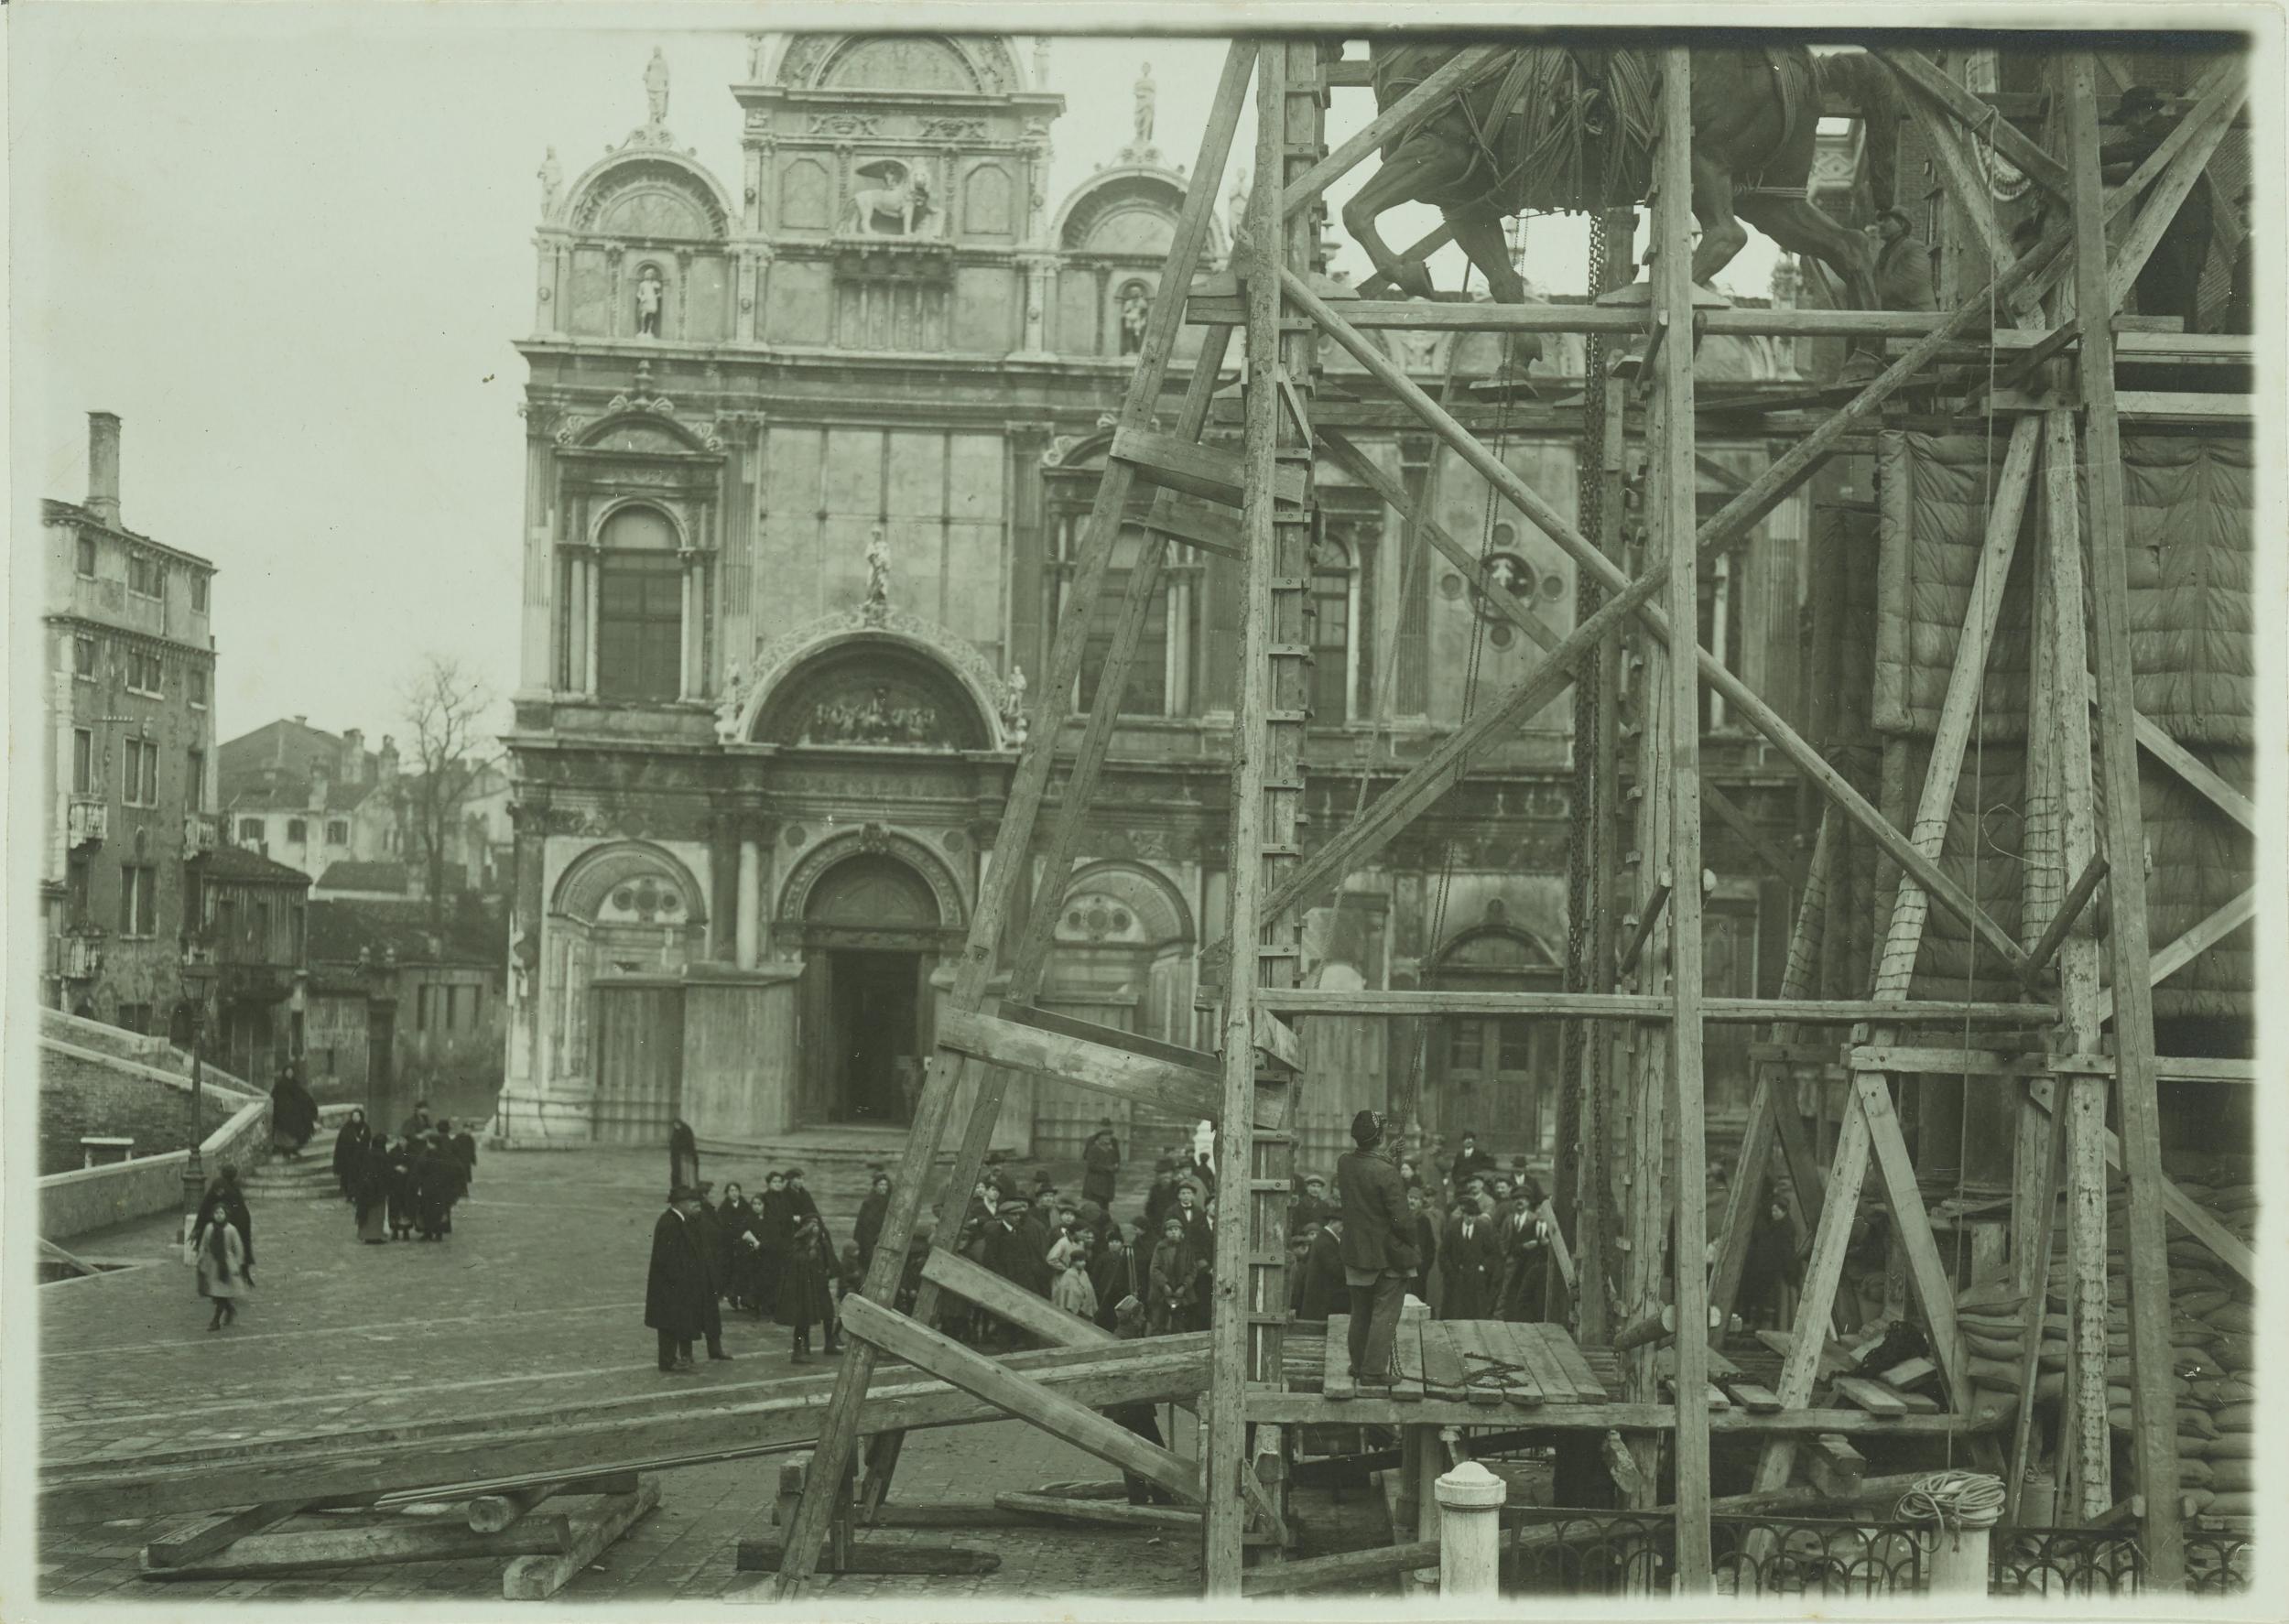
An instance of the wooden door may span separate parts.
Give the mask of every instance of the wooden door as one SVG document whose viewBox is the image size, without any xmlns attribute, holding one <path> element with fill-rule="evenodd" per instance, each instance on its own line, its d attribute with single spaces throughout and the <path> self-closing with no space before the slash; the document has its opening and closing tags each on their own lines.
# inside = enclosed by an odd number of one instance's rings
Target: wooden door
<svg viewBox="0 0 2289 1624">
<path fill-rule="evenodd" d="M 670 1123 L 680 1112 L 683 1020 L 682 987 L 673 980 L 651 977 L 600 978 L 591 984 L 596 1077 L 594 1134 L 604 1142 L 665 1145 Z"/>
<path fill-rule="evenodd" d="M 1532 1164 L 1545 1163 L 1554 1147 L 1555 1099 L 1546 1092 L 1557 1077 L 1560 1022 L 1529 1017 L 1448 1017 L 1445 1056 L 1447 1086 L 1442 1127 L 1451 1147 L 1463 1131 L 1475 1131 L 1484 1151 L 1504 1159 L 1523 1153 Z"/>
</svg>

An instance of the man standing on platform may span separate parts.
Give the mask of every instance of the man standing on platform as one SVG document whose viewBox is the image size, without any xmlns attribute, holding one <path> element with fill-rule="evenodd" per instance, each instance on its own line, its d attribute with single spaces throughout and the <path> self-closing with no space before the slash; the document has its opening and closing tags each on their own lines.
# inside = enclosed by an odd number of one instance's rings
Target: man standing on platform
<svg viewBox="0 0 2289 1624">
<path fill-rule="evenodd" d="M 1350 1303 L 1349 1364 L 1354 1380 L 1365 1385 L 1387 1386 L 1392 1379 L 1394 1342 L 1406 1283 L 1418 1266 L 1405 1185 L 1388 1154 L 1383 1152 L 1384 1123 L 1374 1111 L 1362 1109 L 1351 1124 L 1356 1149 L 1338 1159 L 1337 1184 L 1341 1208 L 1340 1250 Z"/>
</svg>

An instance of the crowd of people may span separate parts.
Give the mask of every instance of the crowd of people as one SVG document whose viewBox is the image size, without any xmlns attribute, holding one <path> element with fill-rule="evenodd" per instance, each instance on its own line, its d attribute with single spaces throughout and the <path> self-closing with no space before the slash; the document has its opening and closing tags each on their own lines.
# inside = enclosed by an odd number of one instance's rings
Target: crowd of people
<svg viewBox="0 0 2289 1624">
<path fill-rule="evenodd" d="M 698 1153 L 681 1122 L 671 1135 L 671 1184 L 667 1208 L 656 1223 L 647 1280 L 645 1325 L 656 1332 L 659 1370 L 676 1375 L 696 1370 L 692 1345 L 704 1340 L 710 1359 L 730 1359 L 722 1345 L 722 1310 L 727 1306 L 760 1320 L 766 1315 L 790 1331 L 792 1362 L 811 1362 L 813 1331 L 820 1333 L 826 1354 L 840 1352 L 838 1304 L 863 1278 L 888 1201 L 890 1179 L 876 1169 L 852 1239 L 837 1250 L 800 1166 L 765 1174 L 762 1190 L 752 1199 L 739 1183 L 727 1182 L 716 1200 L 711 1184 L 698 1177 Z"/>
<path fill-rule="evenodd" d="M 354 1210 L 357 1238 L 367 1245 L 412 1239 L 441 1242 L 452 1234 L 452 1210 L 472 1184 L 478 1151 L 474 1135 L 446 1119 L 431 1120 L 426 1100 L 420 1100 L 394 1137 L 369 1125 L 362 1110 L 353 1109 L 336 1135 L 331 1164 L 341 1196 Z"/>
</svg>

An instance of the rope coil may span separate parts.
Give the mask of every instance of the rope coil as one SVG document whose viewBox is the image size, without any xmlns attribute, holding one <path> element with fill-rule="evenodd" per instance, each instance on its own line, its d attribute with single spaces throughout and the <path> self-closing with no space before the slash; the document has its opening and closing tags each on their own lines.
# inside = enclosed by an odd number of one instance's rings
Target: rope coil
<svg viewBox="0 0 2289 1624">
<path fill-rule="evenodd" d="M 2006 1501 L 2005 1486 L 2001 1478 L 1987 1473 L 1955 1470 L 1932 1473 L 1915 1480 L 1899 1499 L 1895 1514 L 1900 1521 L 1935 1523 L 1941 1532 L 1957 1533 L 1991 1528 L 2002 1519 Z"/>
</svg>

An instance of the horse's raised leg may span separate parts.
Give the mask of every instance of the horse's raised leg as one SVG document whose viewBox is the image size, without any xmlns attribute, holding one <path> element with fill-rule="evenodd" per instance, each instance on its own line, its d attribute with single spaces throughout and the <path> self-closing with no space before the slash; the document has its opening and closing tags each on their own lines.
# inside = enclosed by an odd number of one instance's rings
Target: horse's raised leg
<svg viewBox="0 0 2289 1624">
<path fill-rule="evenodd" d="M 1874 244 L 1864 234 L 1843 226 L 1806 199 L 1758 195 L 1741 200 L 1740 213 L 1785 251 L 1818 259 L 1842 281 L 1849 308 L 1866 310 L 1877 306 L 1873 284 Z"/>
<path fill-rule="evenodd" d="M 1452 147 L 1425 142 L 1406 146 L 1384 161 L 1364 185 L 1344 204 L 1341 212 L 1345 230 L 1366 251 L 1378 274 L 1389 279 L 1399 292 L 1408 297 L 1428 298 L 1436 296 L 1427 268 L 1422 260 L 1402 261 L 1383 239 L 1376 227 L 1381 216 L 1395 207 L 1459 182 L 1467 169 L 1469 159 Z"/>
<path fill-rule="evenodd" d="M 1736 216 L 1733 179 L 1730 170 L 1697 150 L 1691 162 L 1694 189 L 1693 210 L 1702 233 L 1693 251 L 1691 278 L 1695 285 L 1709 288 L 1713 276 L 1730 264 L 1747 242 L 1747 233 Z"/>
<path fill-rule="evenodd" d="M 1513 261 L 1511 248 L 1500 217 L 1490 207 L 1481 206 L 1467 210 L 1446 210 L 1443 214 L 1458 245 L 1485 277 L 1495 300 L 1502 304 L 1524 305 L 1527 287 Z M 1543 351 L 1539 335 L 1516 331 L 1509 336 L 1507 350 L 1509 371 L 1521 376 Z"/>
</svg>

